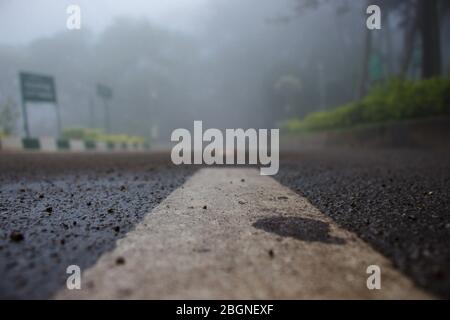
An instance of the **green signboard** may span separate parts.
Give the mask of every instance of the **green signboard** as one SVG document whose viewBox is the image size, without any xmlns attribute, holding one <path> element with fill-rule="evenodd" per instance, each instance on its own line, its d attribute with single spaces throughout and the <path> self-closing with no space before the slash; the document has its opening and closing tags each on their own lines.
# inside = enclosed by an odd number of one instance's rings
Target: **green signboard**
<svg viewBox="0 0 450 320">
<path fill-rule="evenodd" d="M 370 80 L 373 82 L 380 81 L 383 77 L 383 64 L 381 59 L 380 56 L 376 54 L 372 54 L 370 58 L 369 65 L 369 70 Z"/>
<path fill-rule="evenodd" d="M 105 115 L 105 129 L 107 133 L 111 133 L 110 126 L 110 117 L 109 110 L 108 101 L 112 99 L 113 93 L 112 89 L 109 87 L 101 84 L 97 84 L 97 95 L 102 99 L 104 103 Z"/>
<path fill-rule="evenodd" d="M 20 77 L 22 96 L 23 101 L 34 102 L 48 102 L 55 103 L 57 102 L 55 86 L 53 77 L 33 74 L 29 73 L 20 73 Z"/>
<path fill-rule="evenodd" d="M 27 102 L 36 103 L 52 103 L 56 105 L 57 123 L 58 133 L 61 133 L 61 122 L 59 110 L 57 103 L 56 87 L 55 86 L 54 77 L 29 73 L 21 72 L 19 73 L 22 101 L 22 106 L 24 126 L 24 130 L 27 138 L 31 137 L 30 136 L 27 111 Z"/>
<path fill-rule="evenodd" d="M 101 98 L 106 99 L 111 99 L 112 97 L 112 89 L 108 87 L 101 84 L 98 84 L 97 87 L 97 93 Z"/>
</svg>

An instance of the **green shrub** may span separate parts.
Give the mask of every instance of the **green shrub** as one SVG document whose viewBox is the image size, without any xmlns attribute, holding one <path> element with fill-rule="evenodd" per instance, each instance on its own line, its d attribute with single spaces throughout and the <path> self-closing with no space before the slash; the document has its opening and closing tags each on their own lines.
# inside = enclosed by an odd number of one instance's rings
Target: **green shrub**
<svg viewBox="0 0 450 320">
<path fill-rule="evenodd" d="M 385 84 L 374 87 L 366 97 L 360 101 L 341 106 L 329 111 L 313 113 L 307 116 L 303 120 L 297 119 L 290 119 L 284 123 L 284 127 L 287 131 L 296 132 L 328 130 L 352 127 L 363 124 L 381 123 L 393 121 L 400 121 L 408 119 L 423 118 L 437 116 L 450 115 L 450 78 L 436 78 L 432 79 L 416 81 L 397 79 L 392 79 Z"/>
<path fill-rule="evenodd" d="M 72 139 L 88 141 L 91 144 L 97 142 L 104 142 L 108 145 L 121 144 L 142 144 L 146 143 L 146 139 L 142 137 L 136 136 L 131 136 L 124 134 L 105 134 L 99 129 L 75 128 L 65 128 L 62 135 L 64 139 Z"/>
</svg>

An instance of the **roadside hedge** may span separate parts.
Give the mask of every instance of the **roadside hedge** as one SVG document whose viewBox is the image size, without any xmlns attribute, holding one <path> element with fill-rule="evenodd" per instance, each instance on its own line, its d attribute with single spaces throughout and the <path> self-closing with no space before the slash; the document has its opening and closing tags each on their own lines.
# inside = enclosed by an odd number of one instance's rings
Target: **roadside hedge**
<svg viewBox="0 0 450 320">
<path fill-rule="evenodd" d="M 124 134 L 107 134 L 103 133 L 100 129 L 76 128 L 67 128 L 63 130 L 62 137 L 65 139 L 72 139 L 88 141 L 93 142 L 104 142 L 108 144 L 145 144 L 147 139 L 137 136 L 132 136 Z"/>
<path fill-rule="evenodd" d="M 307 116 L 303 119 L 290 119 L 285 122 L 283 126 L 287 131 L 292 132 L 322 131 L 353 127 L 361 125 L 378 123 L 393 122 L 411 119 L 450 115 L 450 77 L 445 78 L 436 78 L 418 81 L 398 79 L 392 79 L 384 84 L 374 87 L 364 99 L 341 106 L 329 111 L 312 113 Z"/>
</svg>

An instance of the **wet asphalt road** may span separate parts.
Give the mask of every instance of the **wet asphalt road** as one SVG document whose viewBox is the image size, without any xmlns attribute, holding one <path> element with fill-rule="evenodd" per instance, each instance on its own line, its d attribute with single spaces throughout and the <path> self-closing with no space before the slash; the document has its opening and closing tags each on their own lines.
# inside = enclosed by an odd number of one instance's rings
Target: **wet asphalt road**
<svg viewBox="0 0 450 320">
<path fill-rule="evenodd" d="M 55 299 L 229 299 L 262 300 L 279 299 L 429 299 L 434 297 L 414 286 L 410 280 L 393 268 L 390 262 L 351 232 L 343 229 L 316 208 L 307 200 L 268 176 L 261 176 L 256 168 L 201 168 L 151 212 L 137 227 L 118 242 L 114 250 L 103 255 L 94 266 L 83 272 L 81 290 L 61 289 Z M 380 290 L 369 290 L 367 286 L 367 266 L 376 264 L 382 271 L 382 285 Z"/>
<path fill-rule="evenodd" d="M 389 258 L 398 269 L 408 276 L 420 287 L 441 297 L 450 298 L 450 153 L 441 151 L 385 150 L 363 151 L 345 150 L 313 151 L 285 157 L 279 174 L 276 178 L 283 184 L 305 197 L 316 207 L 331 218 L 343 228 L 355 233 L 374 248 Z"/>
<path fill-rule="evenodd" d="M 132 229 L 156 206 L 196 171 L 196 167 L 173 167 L 166 154 L 0 154 L 0 298 L 49 298 L 66 283 L 65 267 L 75 263 L 83 269 L 92 265 L 105 253 L 113 249 L 116 241 Z M 391 260 L 396 267 L 421 287 L 442 297 L 450 297 L 450 153 L 422 151 L 339 151 L 305 152 L 283 158 L 277 180 L 303 196 L 342 227 L 353 232 Z"/>
<path fill-rule="evenodd" d="M 0 298 L 50 298 L 67 280 L 66 267 L 72 264 L 80 266 L 82 270 L 90 266 L 104 253 L 114 248 L 116 241 L 121 238 L 169 194 L 183 183 L 194 168 L 182 167 L 174 168 L 169 165 L 166 157 L 159 155 L 131 154 L 116 154 L 112 155 L 98 154 L 1 154 L 0 159 L 0 289 Z"/>
</svg>

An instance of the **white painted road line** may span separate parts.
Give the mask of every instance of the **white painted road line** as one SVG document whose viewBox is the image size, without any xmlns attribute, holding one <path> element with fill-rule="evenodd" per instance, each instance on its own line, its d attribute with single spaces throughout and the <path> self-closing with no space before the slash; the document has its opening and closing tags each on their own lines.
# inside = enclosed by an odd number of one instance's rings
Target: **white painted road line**
<svg viewBox="0 0 450 320">
<path fill-rule="evenodd" d="M 107 299 L 111 298 L 126 299 L 325 299 L 331 298 L 344 299 L 360 298 L 364 299 L 431 298 L 413 285 L 410 280 L 394 269 L 389 261 L 353 234 L 339 227 L 306 200 L 271 178 L 260 176 L 256 169 L 220 168 L 206 168 L 199 171 L 158 206 L 132 231 L 124 238 L 119 240 L 115 249 L 101 257 L 94 266 L 82 273 L 82 290 L 63 289 L 54 297 L 58 299 Z M 369 265 L 378 265 L 381 269 L 381 290 L 369 290 L 366 285 L 367 277 L 366 270 Z"/>
</svg>

